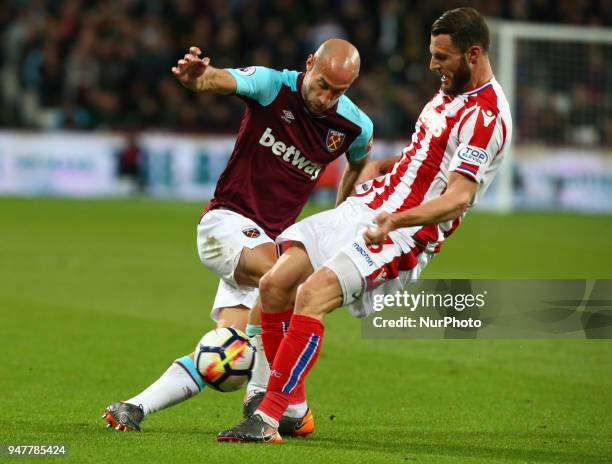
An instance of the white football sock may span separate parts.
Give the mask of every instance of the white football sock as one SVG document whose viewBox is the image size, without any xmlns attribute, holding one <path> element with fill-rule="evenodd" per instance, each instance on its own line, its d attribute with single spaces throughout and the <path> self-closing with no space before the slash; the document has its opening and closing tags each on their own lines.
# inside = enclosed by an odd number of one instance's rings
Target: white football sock
<svg viewBox="0 0 612 464">
<path fill-rule="evenodd" d="M 292 404 L 288 406 L 284 414 L 285 416 L 293 418 L 301 418 L 305 416 L 308 409 L 307 402 L 305 402 L 298 404 Z"/>
<path fill-rule="evenodd" d="M 255 361 L 253 367 L 251 378 L 247 386 L 247 398 L 257 393 L 264 393 L 266 390 L 270 371 L 268 362 L 265 355 L 261 334 L 258 334 L 251 337 L 250 339 L 256 349 Z"/>
<path fill-rule="evenodd" d="M 263 412 L 259 410 L 255 410 L 257 411 L 253 414 L 260 416 L 263 421 L 267 424 L 275 428 L 276 429 L 278 429 L 279 425 L 278 421 L 277 421 L 269 416 Z"/>
<path fill-rule="evenodd" d="M 127 400 L 125 402 L 141 406 L 145 415 L 161 410 L 190 398 L 196 395 L 205 387 L 199 375 L 191 356 L 185 356 L 178 359 L 164 372 L 160 378 L 139 394 Z"/>
</svg>

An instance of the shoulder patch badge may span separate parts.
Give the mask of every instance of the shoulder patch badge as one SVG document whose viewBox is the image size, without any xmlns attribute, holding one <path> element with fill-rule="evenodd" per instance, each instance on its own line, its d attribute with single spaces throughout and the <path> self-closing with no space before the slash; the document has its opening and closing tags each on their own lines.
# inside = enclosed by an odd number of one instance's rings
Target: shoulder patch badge
<svg viewBox="0 0 612 464">
<path fill-rule="evenodd" d="M 254 66 L 249 66 L 251 67 L 246 67 L 240 68 L 236 70 L 239 74 L 246 76 L 248 76 L 253 75 L 256 71 L 256 67 Z"/>
</svg>

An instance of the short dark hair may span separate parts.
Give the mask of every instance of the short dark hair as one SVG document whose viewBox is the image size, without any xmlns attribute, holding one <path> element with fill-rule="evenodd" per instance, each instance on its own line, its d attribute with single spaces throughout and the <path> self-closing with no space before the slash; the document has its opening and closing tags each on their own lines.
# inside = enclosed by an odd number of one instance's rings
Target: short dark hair
<svg viewBox="0 0 612 464">
<path fill-rule="evenodd" d="M 431 35 L 435 36 L 443 34 L 447 34 L 451 37 L 453 44 L 461 50 L 461 52 L 466 52 L 469 47 L 475 45 L 479 45 L 483 48 L 485 52 L 489 52 L 490 40 L 489 30 L 484 18 L 476 9 L 469 7 L 461 7 L 456 9 L 445 11 L 433 24 L 431 30 Z"/>
</svg>

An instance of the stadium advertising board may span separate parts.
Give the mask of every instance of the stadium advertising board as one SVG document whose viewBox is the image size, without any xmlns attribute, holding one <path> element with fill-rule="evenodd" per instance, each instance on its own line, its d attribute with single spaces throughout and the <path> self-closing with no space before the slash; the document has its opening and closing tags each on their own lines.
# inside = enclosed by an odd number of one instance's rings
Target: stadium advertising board
<svg viewBox="0 0 612 464">
<path fill-rule="evenodd" d="M 37 134 L 31 133 L 6 132 L 0 134 L 0 195 L 41 195 L 87 197 L 124 196 L 132 192 L 120 179 L 118 165 L 121 151 L 126 143 L 126 137 L 120 135 L 64 133 Z M 513 169 L 513 204 L 515 209 L 555 209 L 600 212 L 612 211 L 609 199 L 612 194 L 612 158 L 606 153 L 599 151 L 556 150 L 525 146 L 516 148 Z M 182 136 L 170 134 L 144 133 L 136 139 L 143 153 L 140 171 L 145 194 L 157 197 L 196 200 L 211 198 L 218 178 L 225 167 L 233 148 L 234 138 L 227 136 Z M 393 153 L 400 153 L 405 142 L 377 140 L 373 147 L 372 158 L 381 158 Z M 492 187 L 479 206 L 494 211 L 498 206 L 496 199 L 497 186 L 494 182 Z M 336 169 L 321 179 L 319 186 L 327 188 L 339 180 L 342 169 Z"/>
</svg>

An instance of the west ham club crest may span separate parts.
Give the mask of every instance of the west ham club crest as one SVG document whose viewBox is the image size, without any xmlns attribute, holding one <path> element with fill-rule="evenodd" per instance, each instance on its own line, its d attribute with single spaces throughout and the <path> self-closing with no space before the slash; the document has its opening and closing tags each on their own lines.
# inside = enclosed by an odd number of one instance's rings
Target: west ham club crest
<svg viewBox="0 0 612 464">
<path fill-rule="evenodd" d="M 341 147 L 346 135 L 343 133 L 335 130 L 329 129 L 327 134 L 326 141 L 326 147 L 328 151 L 332 153 L 336 151 Z"/>
<path fill-rule="evenodd" d="M 260 231 L 256 228 L 250 227 L 242 230 L 243 234 L 249 238 L 256 238 L 260 236 Z"/>
</svg>

